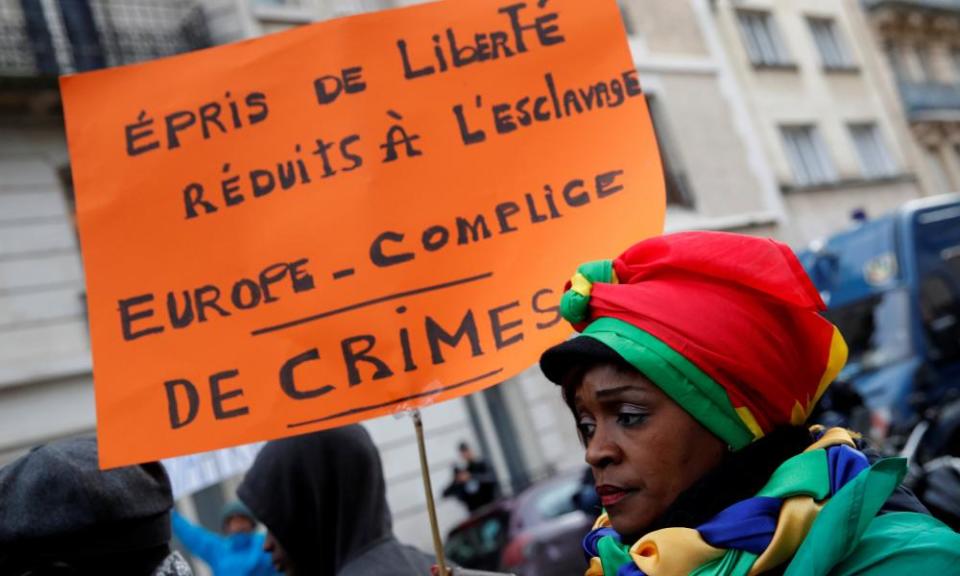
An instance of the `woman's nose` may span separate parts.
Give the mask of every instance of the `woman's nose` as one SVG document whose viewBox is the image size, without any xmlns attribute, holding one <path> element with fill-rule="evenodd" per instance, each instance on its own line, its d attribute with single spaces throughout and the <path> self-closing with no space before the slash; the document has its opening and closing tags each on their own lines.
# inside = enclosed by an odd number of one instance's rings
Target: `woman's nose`
<svg viewBox="0 0 960 576">
<path fill-rule="evenodd" d="M 592 437 L 587 444 L 585 455 L 585 461 L 591 466 L 595 468 L 602 468 L 608 465 L 619 463 L 622 458 L 622 452 L 615 438 L 608 426 L 598 423 Z"/>
</svg>

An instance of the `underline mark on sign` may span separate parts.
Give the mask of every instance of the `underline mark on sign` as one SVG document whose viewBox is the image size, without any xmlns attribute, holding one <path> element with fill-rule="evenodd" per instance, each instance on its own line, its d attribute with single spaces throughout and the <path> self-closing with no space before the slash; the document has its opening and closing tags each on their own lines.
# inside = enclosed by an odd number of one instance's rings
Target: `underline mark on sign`
<svg viewBox="0 0 960 576">
<path fill-rule="evenodd" d="M 251 332 L 251 336 L 257 336 L 301 325 L 307 323 L 380 303 L 443 289 L 487 279 L 493 276 L 493 272 L 485 273 L 442 283 L 383 296 L 312 315 L 302 318 L 258 329 Z"/>
<path fill-rule="evenodd" d="M 434 395 L 468 385 L 494 376 L 503 372 L 503 368 L 494 370 L 448 386 L 426 391 L 416 394 L 378 404 L 359 407 L 323 417 L 304 421 L 287 424 L 287 428 L 295 428 L 323 422 L 355 414 L 369 411 L 394 405 L 428 396 Z"/>
</svg>

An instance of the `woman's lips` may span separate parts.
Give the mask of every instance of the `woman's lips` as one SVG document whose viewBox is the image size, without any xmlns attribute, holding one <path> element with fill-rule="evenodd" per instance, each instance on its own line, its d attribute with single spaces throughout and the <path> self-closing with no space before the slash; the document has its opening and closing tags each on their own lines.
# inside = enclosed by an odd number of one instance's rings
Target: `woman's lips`
<svg viewBox="0 0 960 576">
<path fill-rule="evenodd" d="M 601 503 L 605 508 L 612 506 L 616 504 L 629 495 L 632 491 L 624 488 L 608 485 L 602 485 L 595 488 L 600 497 Z"/>
</svg>

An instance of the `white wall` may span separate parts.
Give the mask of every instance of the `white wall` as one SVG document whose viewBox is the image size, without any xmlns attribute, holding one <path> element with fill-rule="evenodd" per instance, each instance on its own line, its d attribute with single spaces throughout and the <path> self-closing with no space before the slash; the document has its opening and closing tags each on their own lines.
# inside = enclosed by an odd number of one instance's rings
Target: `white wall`
<svg viewBox="0 0 960 576">
<path fill-rule="evenodd" d="M 0 126 L 0 463 L 25 447 L 63 435 L 91 429 L 93 425 L 92 384 L 89 377 L 90 361 L 83 299 L 84 285 L 76 238 L 65 195 L 57 170 L 66 164 L 66 148 L 58 122 L 10 122 Z"/>
</svg>

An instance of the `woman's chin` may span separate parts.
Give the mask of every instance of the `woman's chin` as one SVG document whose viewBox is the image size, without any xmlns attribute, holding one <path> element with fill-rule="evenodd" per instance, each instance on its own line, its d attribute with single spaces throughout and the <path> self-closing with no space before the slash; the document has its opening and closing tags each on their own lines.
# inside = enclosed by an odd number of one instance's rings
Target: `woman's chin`
<svg viewBox="0 0 960 576">
<path fill-rule="evenodd" d="M 640 518 L 635 515 L 632 516 L 622 512 L 618 514 L 610 514 L 610 521 L 613 528 L 621 537 L 624 543 L 632 543 L 646 532 L 646 528 L 652 523 L 652 518 Z"/>
<path fill-rule="evenodd" d="M 605 508 L 612 527 L 623 539 L 624 543 L 631 543 L 648 532 L 649 528 L 664 511 L 667 508 L 660 503 L 646 498 L 646 494 L 641 491 L 631 493 L 629 498 L 625 498 L 614 505 Z"/>
</svg>

